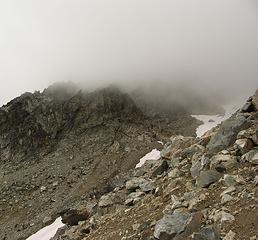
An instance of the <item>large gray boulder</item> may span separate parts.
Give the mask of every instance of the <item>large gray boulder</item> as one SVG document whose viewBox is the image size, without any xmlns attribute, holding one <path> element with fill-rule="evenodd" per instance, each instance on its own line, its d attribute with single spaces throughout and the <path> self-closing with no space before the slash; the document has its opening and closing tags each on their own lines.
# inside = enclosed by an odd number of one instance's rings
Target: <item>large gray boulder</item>
<svg viewBox="0 0 258 240">
<path fill-rule="evenodd" d="M 175 212 L 174 214 L 170 215 L 166 215 L 160 220 L 159 220 L 155 226 L 154 237 L 160 240 L 171 240 L 184 231 L 188 223 L 190 222 L 191 218 L 191 214 L 186 212 Z"/>
<path fill-rule="evenodd" d="M 212 136 L 207 146 L 207 148 L 208 152 L 212 155 L 217 153 L 233 144 L 236 141 L 237 135 L 240 131 L 249 127 L 250 126 L 250 122 L 244 115 L 240 114 L 236 114 L 221 124 L 218 131 Z"/>
<path fill-rule="evenodd" d="M 222 176 L 223 175 L 215 170 L 208 170 L 206 171 L 201 171 L 200 174 L 196 180 L 197 187 L 202 188 L 208 187 L 211 184 L 219 180 Z"/>
</svg>

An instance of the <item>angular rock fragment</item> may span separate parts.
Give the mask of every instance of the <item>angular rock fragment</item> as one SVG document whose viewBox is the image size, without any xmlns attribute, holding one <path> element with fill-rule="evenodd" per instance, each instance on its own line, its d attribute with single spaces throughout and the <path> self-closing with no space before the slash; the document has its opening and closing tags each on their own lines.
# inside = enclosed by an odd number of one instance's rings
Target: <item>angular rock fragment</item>
<svg viewBox="0 0 258 240">
<path fill-rule="evenodd" d="M 166 215 L 160 220 L 159 220 L 155 226 L 154 237 L 160 240 L 166 240 L 173 239 L 178 235 L 184 231 L 187 225 L 191 219 L 191 214 L 186 212 L 177 212 L 171 215 Z"/>
<path fill-rule="evenodd" d="M 192 239 L 195 240 L 221 240 L 220 236 L 216 228 L 212 226 L 207 226 L 209 227 L 202 228 L 200 232 L 199 233 L 195 233 L 192 235 Z"/>
<path fill-rule="evenodd" d="M 155 177 L 162 174 L 168 170 L 169 166 L 167 161 L 165 160 L 160 160 L 162 161 L 158 161 L 154 166 L 152 172 L 152 177 Z"/>
<path fill-rule="evenodd" d="M 206 171 L 201 171 L 199 177 L 197 177 L 196 181 L 197 187 L 202 188 L 208 187 L 210 184 L 214 183 L 219 180 L 222 176 L 223 175 L 215 170 L 208 170 Z"/>
<path fill-rule="evenodd" d="M 210 141 L 207 146 L 208 152 L 211 154 L 215 154 L 224 149 L 225 149 L 235 142 L 238 132 L 245 129 L 249 127 L 251 123 L 250 122 L 246 117 L 241 114 L 232 117 L 225 121 L 221 124 L 219 129 L 216 134 L 212 136 Z"/>
<path fill-rule="evenodd" d="M 166 144 L 161 152 L 161 156 L 166 159 L 170 160 L 177 155 L 177 153 L 181 152 L 183 148 L 186 148 L 190 146 L 193 141 L 194 138 L 190 137 L 178 136 L 174 136 L 176 137 L 171 137 L 171 141 Z"/>
<path fill-rule="evenodd" d="M 133 191 L 137 189 L 137 187 L 138 189 L 140 185 L 149 182 L 146 179 L 142 178 L 135 178 L 137 177 L 133 178 L 132 179 L 127 181 L 126 184 L 126 189 L 130 191 Z"/>
</svg>

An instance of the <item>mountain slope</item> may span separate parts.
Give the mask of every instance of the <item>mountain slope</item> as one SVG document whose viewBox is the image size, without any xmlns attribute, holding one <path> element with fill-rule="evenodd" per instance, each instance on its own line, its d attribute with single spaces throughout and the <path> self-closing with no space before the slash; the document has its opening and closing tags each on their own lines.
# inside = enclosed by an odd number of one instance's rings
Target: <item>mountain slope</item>
<svg viewBox="0 0 258 240">
<path fill-rule="evenodd" d="M 161 159 L 155 162 L 149 160 L 140 168 L 129 173 L 127 179 L 113 190 L 95 199 L 89 198 L 87 203 L 82 204 L 88 212 L 88 216 L 79 223 L 72 223 L 58 232 L 53 240 L 77 240 L 81 239 L 88 240 L 148 240 L 152 239 L 167 240 L 222 240 L 245 240 L 256 239 L 258 235 L 257 221 L 258 217 L 258 112 L 258 89 L 255 95 L 249 99 L 245 106 L 237 112 L 233 116 L 199 138 L 177 136 L 171 137 L 170 141 L 165 145 L 161 153 Z M 88 208 L 94 202 L 94 208 Z M 70 219 L 75 215 L 70 214 Z"/>
<path fill-rule="evenodd" d="M 114 88 L 108 88 L 90 92 L 79 91 L 75 88 L 62 86 L 52 86 L 43 92 L 27 93 L 15 99 L 0 109 L 0 179 L 2 183 L 0 187 L 1 198 L 0 203 L 0 210 L 2 214 L 0 221 L 1 228 L 0 239 L 24 239 L 58 216 L 64 209 L 72 207 L 81 201 L 87 200 L 89 196 L 97 196 L 113 189 L 117 181 L 122 181 L 115 178 L 118 174 L 126 172 L 137 164 L 139 159 L 153 148 L 161 146 L 156 142 L 176 133 L 187 135 L 193 135 L 198 122 L 185 112 L 180 114 L 175 118 L 157 117 L 155 122 L 138 108 L 129 96 Z"/>
</svg>

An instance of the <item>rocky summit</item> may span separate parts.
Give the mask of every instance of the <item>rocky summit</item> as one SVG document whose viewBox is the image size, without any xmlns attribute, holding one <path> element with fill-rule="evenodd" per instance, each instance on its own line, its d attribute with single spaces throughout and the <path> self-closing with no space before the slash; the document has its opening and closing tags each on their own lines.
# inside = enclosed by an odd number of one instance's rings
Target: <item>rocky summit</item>
<svg viewBox="0 0 258 240">
<path fill-rule="evenodd" d="M 154 119 L 148 115 L 134 102 L 130 96 L 113 87 L 98 90 L 91 92 L 83 91 L 72 85 L 57 84 L 50 87 L 42 92 L 26 93 L 17 98 L 0 108 L 0 210 L 1 214 L 0 223 L 0 240 L 22 240 L 54 221 L 57 217 L 62 216 L 63 222 L 70 226 L 86 221 L 82 228 L 75 232 L 73 236 L 67 238 L 67 232 L 59 238 L 67 239 L 74 238 L 82 238 L 88 234 L 94 233 L 91 228 L 86 229 L 84 225 L 94 222 L 97 215 L 101 212 L 101 216 L 110 216 L 104 214 L 120 209 L 120 214 L 126 209 L 141 203 L 144 196 L 151 196 L 156 191 L 155 196 L 159 195 L 157 178 L 168 171 L 169 165 L 166 161 L 159 165 L 160 161 L 154 166 L 155 170 L 152 174 L 154 180 L 148 179 L 143 174 L 146 168 L 141 168 L 136 172 L 132 170 L 142 157 L 152 149 L 163 147 L 158 141 L 166 141 L 171 135 L 178 134 L 186 136 L 194 136 L 196 127 L 201 124 L 186 111 L 181 108 L 180 113 L 172 116 L 156 114 Z M 135 182 L 131 183 L 132 187 L 127 190 L 124 183 L 135 176 Z M 142 175 L 143 181 L 138 180 Z"/>
<path fill-rule="evenodd" d="M 253 240 L 258 239 L 258 110 L 258 90 L 255 95 L 247 101 L 246 105 L 230 118 L 200 137 L 172 136 L 164 146 L 159 161 L 146 161 L 144 165 L 125 174 L 123 180 L 111 190 L 98 196 L 85 198 L 74 212 L 63 213 L 63 218 L 68 224 L 57 232 L 53 240 L 172 240 Z M 81 216 L 82 212 L 86 213 L 84 219 L 73 221 L 72 220 Z M 122 179 L 120 173 L 116 177 Z M 66 219 L 68 213 L 70 221 Z"/>
</svg>

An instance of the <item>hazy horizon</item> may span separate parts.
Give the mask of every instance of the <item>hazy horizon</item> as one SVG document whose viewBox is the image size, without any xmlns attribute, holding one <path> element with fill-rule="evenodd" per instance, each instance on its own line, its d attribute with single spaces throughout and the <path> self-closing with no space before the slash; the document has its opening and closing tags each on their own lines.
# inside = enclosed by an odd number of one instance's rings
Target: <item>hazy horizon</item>
<svg viewBox="0 0 258 240">
<path fill-rule="evenodd" d="M 73 81 L 90 88 L 104 86 L 114 83 L 130 88 L 136 88 L 140 85 L 144 86 L 154 83 L 158 85 L 162 84 L 171 86 L 184 85 L 191 89 L 197 89 L 200 93 L 224 95 L 228 100 L 251 95 L 258 86 L 258 3 L 254 0 L 172 0 L 87 0 L 49 0 L 43 1 L 37 0 L 11 1 L 0 1 L 0 64 L 0 77 L 1 81 L 0 96 L 0 105 L 27 91 L 42 90 L 55 82 L 66 81 Z"/>
</svg>

